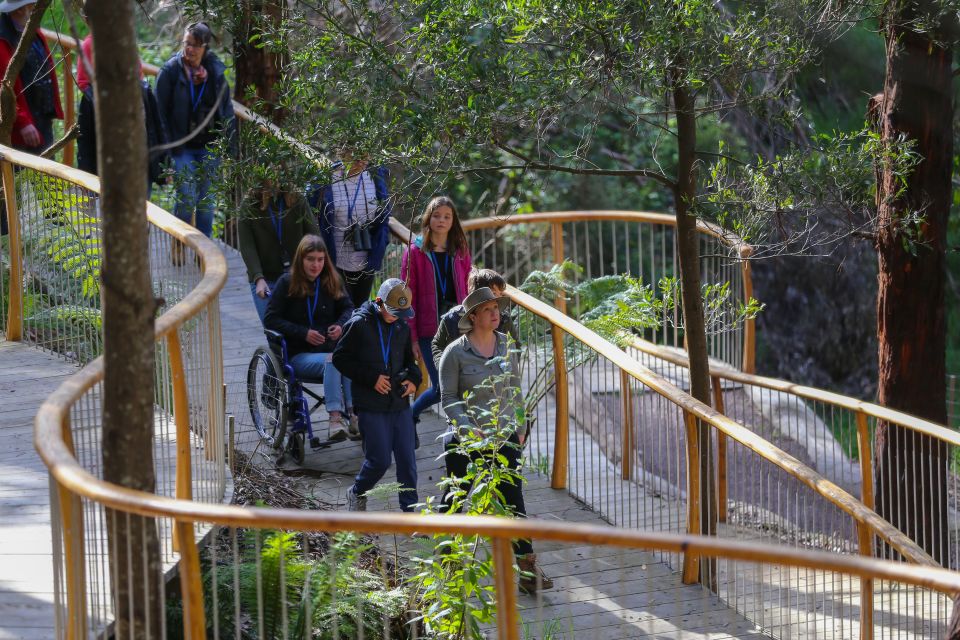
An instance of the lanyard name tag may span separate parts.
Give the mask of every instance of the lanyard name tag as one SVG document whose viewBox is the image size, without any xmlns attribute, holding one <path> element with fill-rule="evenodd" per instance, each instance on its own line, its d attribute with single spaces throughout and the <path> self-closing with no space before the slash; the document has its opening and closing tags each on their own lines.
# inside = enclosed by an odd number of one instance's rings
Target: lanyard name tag
<svg viewBox="0 0 960 640">
<path fill-rule="evenodd" d="M 290 259 L 283 243 L 283 217 L 285 203 L 282 196 L 277 200 L 278 210 L 275 214 L 272 203 L 268 203 L 268 211 L 277 239 L 284 270 L 288 270 L 290 266 Z"/>
</svg>

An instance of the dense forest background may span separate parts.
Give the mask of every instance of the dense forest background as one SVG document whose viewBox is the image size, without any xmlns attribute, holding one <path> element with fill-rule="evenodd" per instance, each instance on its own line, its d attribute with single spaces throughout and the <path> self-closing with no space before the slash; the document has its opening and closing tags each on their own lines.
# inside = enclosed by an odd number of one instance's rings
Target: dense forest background
<svg viewBox="0 0 960 640">
<path fill-rule="evenodd" d="M 877 353 L 876 329 L 877 257 L 869 239 L 851 236 L 815 255 L 782 255 L 754 261 L 755 297 L 767 306 L 758 318 L 758 372 L 867 399 L 876 397 Z M 884 46 L 881 33 L 863 24 L 824 46 L 822 54 L 795 78 L 794 104 L 786 105 L 799 115 L 791 127 L 776 126 L 732 109 L 700 120 L 698 134 L 700 149 L 723 147 L 725 154 L 747 160 L 758 156 L 772 158 L 792 143 L 862 130 L 869 98 L 883 88 Z M 651 180 L 516 171 L 497 174 L 462 174 L 442 185 L 454 197 L 467 217 L 534 211 L 592 209 L 673 210 L 672 191 Z M 160 65 L 177 49 L 183 24 L 196 16 L 184 16 L 176 6 L 142 2 L 139 24 L 142 59 Z M 625 157 L 643 157 L 655 151 L 660 162 L 668 163 L 677 156 L 671 137 L 638 137 L 624 125 L 620 136 L 617 123 L 607 123 L 589 148 L 598 166 Z M 960 372 L 960 189 L 954 189 L 954 209 L 950 219 L 947 260 L 947 372 Z M 59 3 L 44 18 L 45 27 L 84 36 L 83 27 L 69 27 Z M 227 34 L 217 27 L 215 16 L 209 22 L 223 38 L 213 49 L 230 65 L 232 45 Z M 402 202 L 396 217 L 408 225 L 423 204 L 412 198 Z"/>
</svg>

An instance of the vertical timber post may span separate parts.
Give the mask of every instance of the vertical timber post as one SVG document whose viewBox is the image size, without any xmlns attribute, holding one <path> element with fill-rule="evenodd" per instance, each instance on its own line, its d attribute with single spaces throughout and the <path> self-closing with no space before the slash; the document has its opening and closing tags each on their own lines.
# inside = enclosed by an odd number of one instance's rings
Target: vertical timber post
<svg viewBox="0 0 960 640">
<path fill-rule="evenodd" d="M 3 160 L 0 169 L 2 180 L 8 225 L 8 235 L 10 259 L 8 310 L 8 317 L 6 335 L 8 341 L 14 342 L 22 340 L 22 297 L 23 277 L 20 229 L 20 218 L 17 204 L 15 178 L 12 164 L 7 160 Z"/>
<path fill-rule="evenodd" d="M 718 431 L 717 436 L 718 459 L 717 464 L 717 495 L 718 507 L 717 518 L 718 522 L 727 522 L 727 502 L 728 490 L 727 467 L 727 437 L 725 433 Z M 711 379 L 714 403 L 714 409 L 721 414 L 725 414 L 725 408 L 722 387 L 722 382 L 719 376 L 712 376 Z"/>
<path fill-rule="evenodd" d="M 620 388 L 623 420 L 622 429 L 622 467 L 621 478 L 628 481 L 631 479 L 634 459 L 634 412 L 631 377 L 627 371 L 620 369 Z"/>
<path fill-rule="evenodd" d="M 701 530 L 700 486 L 701 482 L 700 473 L 700 456 L 697 419 L 693 414 L 685 410 L 684 417 L 687 457 L 686 461 L 687 471 L 687 533 L 693 535 L 699 535 Z M 700 570 L 700 557 L 688 551 L 684 553 L 682 568 L 682 580 L 684 584 L 693 584 L 698 582 Z"/>
<path fill-rule="evenodd" d="M 563 329 L 556 325 L 551 325 L 551 333 L 553 350 L 555 383 L 555 422 L 554 455 L 551 482 L 551 487 L 555 489 L 562 489 L 566 488 L 569 451 L 569 391 L 567 377 Z"/>
</svg>

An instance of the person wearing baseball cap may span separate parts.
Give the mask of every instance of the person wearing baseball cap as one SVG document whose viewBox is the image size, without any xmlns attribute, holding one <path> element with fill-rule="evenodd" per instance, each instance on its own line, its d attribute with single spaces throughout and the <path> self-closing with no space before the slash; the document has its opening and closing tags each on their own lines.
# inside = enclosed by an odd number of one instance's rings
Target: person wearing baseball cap
<svg viewBox="0 0 960 640">
<path fill-rule="evenodd" d="M 422 380 L 420 370 L 414 358 L 409 326 L 406 322 L 397 322 L 414 316 L 411 291 L 402 280 L 392 278 L 382 282 L 375 300 L 364 302 L 345 325 L 343 334 L 333 353 L 333 365 L 346 377 L 352 380 L 354 410 L 358 414 L 360 432 L 364 442 L 365 459 L 352 487 L 347 491 L 347 506 L 350 511 L 366 511 L 366 492 L 373 488 L 395 460 L 397 479 L 402 488 L 399 497 L 400 510 L 410 511 L 418 501 L 416 460 L 414 446 L 414 427 L 409 400 Z"/>
</svg>

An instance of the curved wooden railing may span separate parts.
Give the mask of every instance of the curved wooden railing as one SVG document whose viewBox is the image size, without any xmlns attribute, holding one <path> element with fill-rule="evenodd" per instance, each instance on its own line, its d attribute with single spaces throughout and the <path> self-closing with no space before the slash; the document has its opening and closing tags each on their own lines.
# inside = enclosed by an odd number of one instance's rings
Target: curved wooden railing
<svg viewBox="0 0 960 640">
<path fill-rule="evenodd" d="M 157 322 L 157 338 L 165 341 L 158 354 L 166 354 L 174 399 L 168 406 L 161 402 L 159 413 L 170 413 L 176 426 L 177 460 L 175 497 L 137 492 L 104 482 L 81 461 L 71 427 L 84 414 L 76 409 L 96 404 L 103 373 L 99 359 L 89 364 L 47 399 L 37 417 L 36 445 L 56 484 L 65 543 L 68 637 L 84 637 L 89 631 L 84 572 L 85 534 L 91 531 L 84 519 L 91 504 L 168 523 L 177 533 L 185 635 L 196 639 L 207 635 L 195 524 L 204 523 L 236 528 L 411 533 L 449 532 L 481 535 L 491 540 L 498 588 L 500 638 L 518 638 L 517 610 L 513 589 L 510 538 L 521 537 L 649 549 L 682 556 L 684 579 L 694 582 L 706 558 L 725 558 L 740 563 L 805 568 L 859 577 L 861 634 L 872 636 L 873 580 L 885 580 L 952 595 L 960 593 L 960 574 L 936 568 L 930 558 L 914 543 L 832 481 L 713 408 L 697 402 L 673 384 L 557 310 L 511 288 L 510 295 L 526 314 L 527 376 L 536 376 L 538 363 L 556 372 L 546 390 L 562 407 L 577 393 L 570 378 L 587 371 L 609 367 L 620 398 L 621 420 L 616 427 L 623 452 L 632 450 L 636 404 L 628 400 L 642 396 L 661 398 L 677 417 L 678 433 L 687 433 L 687 443 L 682 452 L 688 483 L 682 527 L 696 534 L 699 528 L 696 482 L 698 453 L 692 445 L 697 424 L 705 424 L 750 455 L 757 465 L 766 465 L 801 483 L 809 495 L 827 503 L 855 524 L 855 545 L 863 557 L 712 537 L 544 522 L 480 518 L 341 513 L 235 507 L 191 501 L 190 450 L 194 445 L 212 453 L 212 466 L 222 467 L 222 418 L 215 409 L 221 389 L 214 371 L 218 365 L 212 339 L 219 334 L 216 298 L 226 275 L 224 259 L 213 243 L 152 205 L 147 210 L 159 247 L 156 257 L 168 258 L 176 246 L 185 245 L 178 270 L 198 260 L 198 277 L 183 297 L 166 309 Z M 181 336 L 198 328 L 210 338 L 204 379 L 196 386 L 197 394 L 208 398 L 207 431 L 195 430 L 191 418 L 193 396 L 185 380 L 191 376 L 183 364 Z M 17 190 L 12 167 L 13 163 L 95 193 L 99 185 L 93 177 L 5 149 L 2 160 L 8 210 L 16 219 Z M 572 441 L 569 422 L 578 420 L 584 436 L 574 441 L 586 447 L 598 438 L 574 408 L 568 420 L 555 420 L 551 439 L 540 449 L 553 455 L 553 485 L 566 486 L 572 466 L 556 462 Z M 915 565 L 873 559 L 872 537 L 877 536 Z M 632 458 L 621 456 L 615 474 L 621 482 L 637 484 Z M 609 467 L 612 448 L 589 451 Z M 554 225 L 570 214 L 554 214 L 535 223 Z M 821 548 L 832 548 L 839 535 L 829 531 Z M 571 489 L 576 494 L 588 493 L 575 477 Z M 942 627 L 944 614 L 941 604 L 932 614 Z M 548 342 L 538 353 L 536 339 L 545 337 Z M 720 583 L 725 579 L 720 570 L 713 576 Z M 490 228 L 510 225 L 490 222 Z M 622 513 L 608 516 L 615 523 Z M 605 509 L 597 500 L 593 508 Z"/>
<path fill-rule="evenodd" d="M 782 380 L 758 376 L 714 365 L 711 369 L 714 409 L 723 414 L 730 400 L 725 397 L 723 388 L 738 388 L 755 400 L 751 404 L 760 406 L 753 412 L 738 412 L 739 423 L 756 432 L 778 412 L 789 412 L 789 423 L 784 427 L 797 433 L 797 439 L 812 444 L 806 452 L 808 465 L 819 470 L 832 481 L 853 491 L 859 485 L 861 503 L 870 509 L 875 509 L 877 492 L 874 482 L 876 463 L 876 426 L 881 422 L 941 444 L 939 455 L 943 483 L 932 488 L 931 504 L 940 504 L 950 511 L 950 534 L 939 537 L 935 547 L 943 565 L 956 569 L 960 564 L 960 526 L 956 504 L 960 504 L 960 470 L 955 461 L 960 445 L 960 433 L 939 424 L 871 403 L 821 389 L 795 384 Z M 663 371 L 685 369 L 690 365 L 682 353 L 633 337 L 627 352 L 637 360 Z M 728 494 L 726 474 L 720 474 L 720 519 L 725 520 Z M 899 482 L 920 481 L 913 474 L 924 473 L 924 469 L 909 468 L 905 466 L 898 474 Z M 916 496 L 908 495 L 900 509 L 921 513 L 928 507 L 914 502 Z M 921 466 L 936 464 L 932 448 L 923 458 Z M 726 444 L 721 441 L 718 457 L 725 469 Z"/>
<path fill-rule="evenodd" d="M 582 276 L 574 275 L 574 279 L 626 274 L 636 277 L 656 290 L 661 278 L 679 276 L 675 238 L 676 218 L 670 214 L 636 211 L 609 210 L 546 212 L 470 219 L 462 222 L 475 264 L 492 267 L 502 272 L 509 283 L 518 284 L 533 270 L 548 270 L 551 266 L 569 260 L 584 270 Z M 698 221 L 701 262 L 701 277 L 704 283 L 729 283 L 731 302 L 747 303 L 753 295 L 750 256 L 752 248 L 735 235 L 707 222 Z M 708 352 L 710 356 L 747 372 L 755 371 L 756 338 L 753 318 L 734 326 L 732 305 L 723 318 L 727 325 L 724 330 L 708 334 Z M 684 344 L 677 309 L 663 311 L 660 328 L 651 331 L 651 339 L 657 343 L 681 348 Z M 393 232 L 403 245 L 409 241 L 409 231 L 397 227 Z M 561 296 L 555 301 L 558 309 L 566 311 L 567 301 Z M 398 250 L 391 258 L 399 265 Z"/>
</svg>

